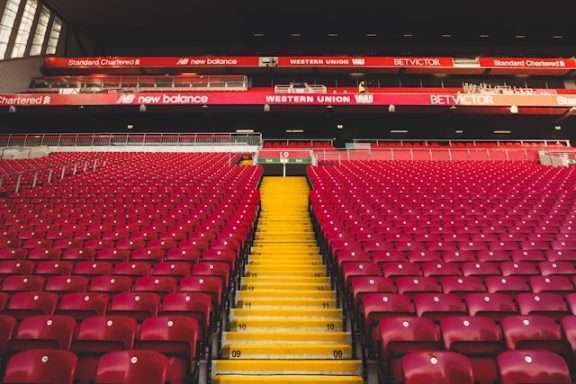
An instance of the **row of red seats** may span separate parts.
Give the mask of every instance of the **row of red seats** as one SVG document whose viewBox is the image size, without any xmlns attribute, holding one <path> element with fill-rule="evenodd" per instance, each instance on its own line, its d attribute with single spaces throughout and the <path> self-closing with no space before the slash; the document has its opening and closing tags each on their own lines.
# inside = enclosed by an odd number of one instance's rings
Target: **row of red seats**
<svg viewBox="0 0 576 384">
<path fill-rule="evenodd" d="M 311 206 L 321 238 L 321 247 L 336 278 L 368 356 L 378 356 L 383 382 L 428 382 L 525 383 L 529 382 L 550 383 L 572 382 L 571 376 L 576 318 L 576 254 L 573 241 L 574 206 L 576 202 L 576 173 L 569 169 L 552 169 L 530 163 L 502 162 L 344 162 L 339 166 L 311 167 L 308 172 L 313 188 Z M 513 365 L 503 368 L 510 357 Z"/>
<path fill-rule="evenodd" d="M 10 316 L 0 315 L 0 348 L 4 360 L 19 352 L 43 348 L 74 352 L 77 358 L 76 383 L 92 383 L 97 375 L 97 365 L 100 358 L 108 352 L 123 350 L 139 349 L 159 352 L 167 356 L 169 364 L 167 382 L 182 383 L 196 376 L 199 363 L 199 351 L 201 347 L 202 329 L 195 318 L 179 314 L 165 314 L 158 317 L 148 317 L 139 326 L 133 318 L 113 315 L 87 317 L 77 324 L 75 318 L 64 315 L 43 315 L 31 316 L 19 321 Z M 6 375 L 10 374 L 9 363 Z"/>
<path fill-rule="evenodd" d="M 117 160 L 94 172 L 83 173 L 11 195 L 0 202 L 0 313 L 20 322 L 18 330 L 32 316 L 50 316 L 48 321 L 67 316 L 79 324 L 72 340 L 72 360 L 77 361 L 76 381 L 97 383 L 96 363 L 103 352 L 132 348 L 158 351 L 163 354 L 155 361 L 168 363 L 163 369 L 168 381 L 173 383 L 194 382 L 198 363 L 189 359 L 187 365 L 182 365 L 182 357 L 187 354 L 182 342 L 191 343 L 192 338 L 144 341 L 142 333 L 148 324 L 170 317 L 164 331 L 151 330 L 149 335 L 156 337 L 175 337 L 174 316 L 184 316 L 185 321 L 194 321 L 198 343 L 192 356 L 197 359 L 211 345 L 209 337 L 218 326 L 219 312 L 225 309 L 232 295 L 241 258 L 250 242 L 259 205 L 257 186 L 263 170 L 258 167 L 239 167 L 234 164 L 240 157 L 221 154 L 151 153 L 120 153 L 102 157 Z M 76 351 L 74 344 L 83 323 L 91 316 L 124 317 L 135 324 L 136 341 L 127 344 L 111 341 L 104 350 L 91 340 L 87 345 L 96 351 Z M 25 348 L 54 348 L 40 343 Z M 40 336 L 42 327 L 37 324 L 33 327 Z M 92 367 L 88 369 L 83 365 L 87 357 Z M 9 380 L 10 362 L 4 380 Z M 150 382 L 148 376 L 138 382 Z"/>
<path fill-rule="evenodd" d="M 8 384 L 37 383 L 56 383 L 61 384 L 84 383 L 107 384 L 114 383 L 137 384 L 141 383 L 158 384 L 165 384 L 170 377 L 171 362 L 164 354 L 150 350 L 127 350 L 110 352 L 102 355 L 96 362 L 96 368 L 89 381 L 77 380 L 79 374 L 86 373 L 81 361 L 73 352 L 49 349 L 34 349 L 14 355 L 8 362 L 3 383 Z M 176 353 L 181 353 L 176 343 L 167 343 L 161 342 L 160 345 L 168 344 L 167 350 L 176 350 Z"/>
</svg>

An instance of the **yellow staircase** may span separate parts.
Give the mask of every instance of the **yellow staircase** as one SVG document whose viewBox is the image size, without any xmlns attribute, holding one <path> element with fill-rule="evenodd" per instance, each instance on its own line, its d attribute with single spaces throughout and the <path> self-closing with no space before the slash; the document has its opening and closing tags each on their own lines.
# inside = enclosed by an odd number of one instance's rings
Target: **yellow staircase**
<svg viewBox="0 0 576 384">
<path fill-rule="evenodd" d="M 352 359 L 352 344 L 351 335 L 343 330 L 343 317 L 316 243 L 308 210 L 308 187 L 305 177 L 265 177 L 261 189 L 262 209 L 255 240 L 234 306 L 229 315 L 229 331 L 224 333 L 222 339 L 222 359 L 213 361 L 212 370 L 213 382 L 221 384 L 228 383 L 269 383 L 296 384 L 300 383 L 353 384 L 362 383 L 360 362 Z"/>
</svg>

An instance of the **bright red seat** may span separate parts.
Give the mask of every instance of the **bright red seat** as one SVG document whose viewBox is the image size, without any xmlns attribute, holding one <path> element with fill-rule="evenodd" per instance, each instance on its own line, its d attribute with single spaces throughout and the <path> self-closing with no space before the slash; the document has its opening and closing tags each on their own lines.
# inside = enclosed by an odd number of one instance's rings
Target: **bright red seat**
<svg viewBox="0 0 576 384">
<path fill-rule="evenodd" d="M 498 377 L 498 372 L 496 362 L 496 356 L 506 349 L 501 329 L 495 321 L 489 318 L 478 316 L 472 317 L 448 317 L 441 319 L 440 324 L 441 331 L 446 349 L 452 351 L 466 355 L 471 361 L 475 377 L 478 382 L 485 383 L 492 383 L 497 381 Z"/>
<path fill-rule="evenodd" d="M 547 351 L 542 351 L 526 350 L 524 351 L 509 351 L 501 353 L 497 359 L 500 376 L 500 383 L 505 384 L 531 383 L 536 384 L 571 384 L 570 372 L 566 363 L 562 357 L 554 353 Z"/>
<path fill-rule="evenodd" d="M 133 348 L 135 338 L 136 334 L 137 324 L 135 320 L 129 317 L 115 316 L 93 316 L 83 320 L 78 327 L 77 333 L 70 349 L 78 355 L 78 368 L 76 376 L 76 380 L 80 383 L 89 383 L 94 381 L 96 373 L 99 358 L 104 354 L 112 351 L 129 349 Z"/>
<path fill-rule="evenodd" d="M 140 322 L 146 318 L 157 315 L 160 303 L 160 298 L 157 294 L 146 292 L 142 292 L 138 293 L 134 292 L 127 292 L 113 296 L 108 311 L 108 315 L 119 315 L 131 317 Z"/>
<path fill-rule="evenodd" d="M 142 383 L 153 384 L 165 384 L 168 376 L 169 361 L 165 356 L 157 352 L 152 351 L 130 350 L 124 351 L 116 351 L 105 354 L 99 359 L 97 370 L 95 384 L 114 384 L 118 383 L 131 384 L 138 384 Z"/>
<path fill-rule="evenodd" d="M 77 320 L 81 320 L 91 316 L 103 315 L 105 313 L 109 300 L 108 296 L 96 293 L 68 293 L 62 297 L 56 309 L 56 313 L 63 314 L 74 317 Z"/>
<path fill-rule="evenodd" d="M 414 303 L 417 315 L 421 317 L 425 317 L 433 320 L 438 321 L 447 316 L 463 316 L 467 315 L 467 309 L 465 304 L 459 296 L 448 294 L 419 294 L 414 296 Z"/>
<path fill-rule="evenodd" d="M 401 366 L 402 372 L 402 379 L 404 384 L 428 384 L 433 383 L 456 384 L 471 384 L 475 383 L 474 375 L 471 363 L 466 357 L 460 354 L 452 352 L 419 352 L 407 354 L 402 360 Z"/>
<path fill-rule="evenodd" d="M 9 344 L 11 352 L 16 352 L 33 349 L 56 349 L 69 350 L 75 329 L 76 323 L 72 317 L 59 315 L 43 315 L 39 316 L 31 316 L 24 319 L 20 322 Z"/>
<path fill-rule="evenodd" d="M 168 375 L 168 381 L 172 383 L 196 382 L 198 373 L 195 362 L 198 358 L 197 353 L 199 340 L 201 339 L 201 331 L 198 322 L 194 319 L 181 316 L 164 316 L 145 319 L 141 325 L 135 344 L 135 348 L 156 351 L 161 353 L 168 357 L 169 362 Z"/>
<path fill-rule="evenodd" d="M 57 300 L 57 295 L 52 293 L 44 292 L 20 292 L 12 295 L 3 313 L 16 317 L 19 320 L 29 316 L 40 315 L 51 315 L 55 311 Z"/>
<path fill-rule="evenodd" d="M 44 383 L 72 384 L 75 376 L 77 361 L 76 356 L 71 352 L 56 350 L 44 350 L 40 349 L 21 352 L 11 357 L 5 371 L 3 384 Z"/>
<path fill-rule="evenodd" d="M 484 316 L 499 320 L 507 316 L 513 315 L 517 314 L 517 307 L 512 297 L 504 294 L 486 294 L 479 293 L 475 294 L 468 294 L 465 298 L 469 313 L 472 316 Z"/>
</svg>

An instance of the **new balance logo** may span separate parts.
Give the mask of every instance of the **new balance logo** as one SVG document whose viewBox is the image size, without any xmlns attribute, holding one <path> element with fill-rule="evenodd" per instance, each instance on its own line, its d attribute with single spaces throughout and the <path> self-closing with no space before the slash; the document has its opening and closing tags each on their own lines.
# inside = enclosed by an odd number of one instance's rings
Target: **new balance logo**
<svg viewBox="0 0 576 384">
<path fill-rule="evenodd" d="M 131 104 L 133 103 L 135 99 L 135 95 L 133 94 L 124 94 L 119 97 L 117 101 L 117 104 Z"/>
<path fill-rule="evenodd" d="M 177 65 L 188 65 L 190 61 L 190 59 L 188 58 L 181 58 L 177 61 Z"/>
<path fill-rule="evenodd" d="M 357 94 L 359 95 L 355 95 L 355 98 L 356 104 L 372 104 L 374 103 L 374 99 L 373 95 L 369 94 Z"/>
</svg>

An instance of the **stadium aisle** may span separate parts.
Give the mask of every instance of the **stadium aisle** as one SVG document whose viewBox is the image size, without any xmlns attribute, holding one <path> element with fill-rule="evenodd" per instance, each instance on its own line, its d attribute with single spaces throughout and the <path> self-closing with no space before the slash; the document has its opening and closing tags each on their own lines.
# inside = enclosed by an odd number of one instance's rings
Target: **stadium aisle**
<svg viewBox="0 0 576 384">
<path fill-rule="evenodd" d="M 212 374 L 215 383 L 361 383 L 361 362 L 352 359 L 351 335 L 343 330 L 342 315 L 316 243 L 308 209 L 308 186 L 305 177 L 266 177 L 261 187 L 262 209 L 256 237 L 237 296 L 236 304 L 229 315 L 230 331 L 224 333 L 222 343 L 222 359 L 213 362 Z"/>
</svg>

